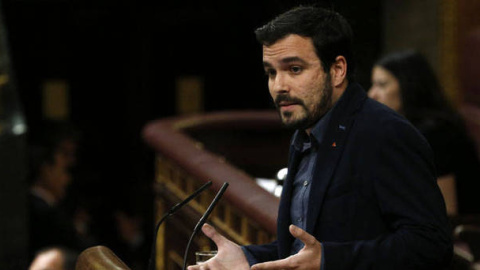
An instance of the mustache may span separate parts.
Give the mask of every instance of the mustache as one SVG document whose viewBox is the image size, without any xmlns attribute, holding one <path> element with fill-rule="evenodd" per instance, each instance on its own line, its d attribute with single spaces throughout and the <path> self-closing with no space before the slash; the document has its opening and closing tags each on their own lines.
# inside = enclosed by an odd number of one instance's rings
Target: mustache
<svg viewBox="0 0 480 270">
<path fill-rule="evenodd" d="M 300 99 L 295 97 L 291 97 L 290 95 L 286 94 L 280 94 L 275 98 L 274 102 L 277 108 L 278 107 L 279 107 L 281 102 L 286 102 L 299 104 L 303 106 L 304 106 L 304 104 L 303 100 Z"/>
</svg>

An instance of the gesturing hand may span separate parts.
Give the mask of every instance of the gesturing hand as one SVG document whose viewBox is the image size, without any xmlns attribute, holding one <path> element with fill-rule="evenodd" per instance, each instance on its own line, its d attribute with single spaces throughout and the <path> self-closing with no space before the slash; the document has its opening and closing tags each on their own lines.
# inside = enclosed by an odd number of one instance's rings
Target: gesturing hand
<svg viewBox="0 0 480 270">
<path fill-rule="evenodd" d="M 322 247 L 319 241 L 317 241 L 315 237 L 309 234 L 305 231 L 294 225 L 290 225 L 289 229 L 291 234 L 296 238 L 302 241 L 306 245 L 298 253 L 287 258 L 280 260 L 267 262 L 256 264 L 252 266 L 252 270 L 288 269 L 303 269 L 301 270 L 313 269 L 317 270 L 320 269 L 321 261 Z"/>
<path fill-rule="evenodd" d="M 250 269 L 246 258 L 240 246 L 231 241 L 227 239 L 216 231 L 211 225 L 205 224 L 202 228 L 203 233 L 208 237 L 214 241 L 217 246 L 218 252 L 216 256 L 201 264 L 188 267 L 188 270 L 208 270 L 206 269 L 219 270 L 245 270 Z"/>
</svg>

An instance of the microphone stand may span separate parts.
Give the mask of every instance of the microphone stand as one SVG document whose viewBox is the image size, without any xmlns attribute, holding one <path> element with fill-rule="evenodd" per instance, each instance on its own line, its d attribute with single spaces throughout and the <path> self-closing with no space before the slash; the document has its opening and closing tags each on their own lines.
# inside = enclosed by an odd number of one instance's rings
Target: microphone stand
<svg viewBox="0 0 480 270">
<path fill-rule="evenodd" d="M 206 221 L 206 220 L 211 213 L 218 202 L 227 188 L 229 184 L 228 182 L 225 182 L 209 206 L 204 214 L 196 225 L 190 238 L 187 245 L 184 256 L 183 268 L 181 269 L 185 270 L 186 268 L 188 253 L 191 244 L 194 237 L 198 232 Z"/>
<path fill-rule="evenodd" d="M 164 214 L 160 220 L 155 227 L 154 240 L 152 244 L 150 260 L 149 261 L 148 270 L 155 270 L 156 258 L 155 254 L 156 252 L 156 244 L 158 235 L 158 231 L 160 226 L 164 221 L 167 218 L 172 215 L 178 210 L 190 201 L 196 197 L 213 183 L 209 181 L 202 186 L 184 200 L 170 208 L 168 212 Z"/>
</svg>

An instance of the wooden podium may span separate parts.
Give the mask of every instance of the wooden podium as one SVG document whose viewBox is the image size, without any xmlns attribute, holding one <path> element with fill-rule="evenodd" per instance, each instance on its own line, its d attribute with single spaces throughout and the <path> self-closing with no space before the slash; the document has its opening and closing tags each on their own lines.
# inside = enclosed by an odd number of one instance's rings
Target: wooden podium
<svg viewBox="0 0 480 270">
<path fill-rule="evenodd" d="M 108 248 L 104 246 L 94 246 L 83 251 L 79 256 L 77 260 L 76 266 L 75 270 L 130 270 L 130 268 L 122 261 Z"/>
</svg>

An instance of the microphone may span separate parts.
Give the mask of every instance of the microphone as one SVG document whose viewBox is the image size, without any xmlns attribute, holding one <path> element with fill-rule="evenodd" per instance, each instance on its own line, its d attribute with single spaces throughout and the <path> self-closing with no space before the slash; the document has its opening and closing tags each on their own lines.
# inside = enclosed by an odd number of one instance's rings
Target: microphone
<svg viewBox="0 0 480 270">
<path fill-rule="evenodd" d="M 167 213 L 165 213 L 157 224 L 155 230 L 153 244 L 152 242 L 151 254 L 148 267 L 149 270 L 155 270 L 156 258 L 155 254 L 156 252 L 156 244 L 158 235 L 158 231 L 160 226 L 165 219 L 172 215 L 178 210 L 186 204 L 196 197 L 213 183 L 210 181 L 203 185 L 193 193 L 185 199 L 179 203 L 178 203 L 171 208 L 169 210 Z"/>
<path fill-rule="evenodd" d="M 220 199 L 227 188 L 229 184 L 228 182 L 225 182 L 219 191 L 214 198 L 204 214 L 200 219 L 196 225 L 190 238 L 187 245 L 184 256 L 183 268 L 181 269 L 185 270 L 186 268 L 188 253 L 191 244 L 194 237 L 198 232 L 206 221 L 209 216 Z"/>
</svg>

